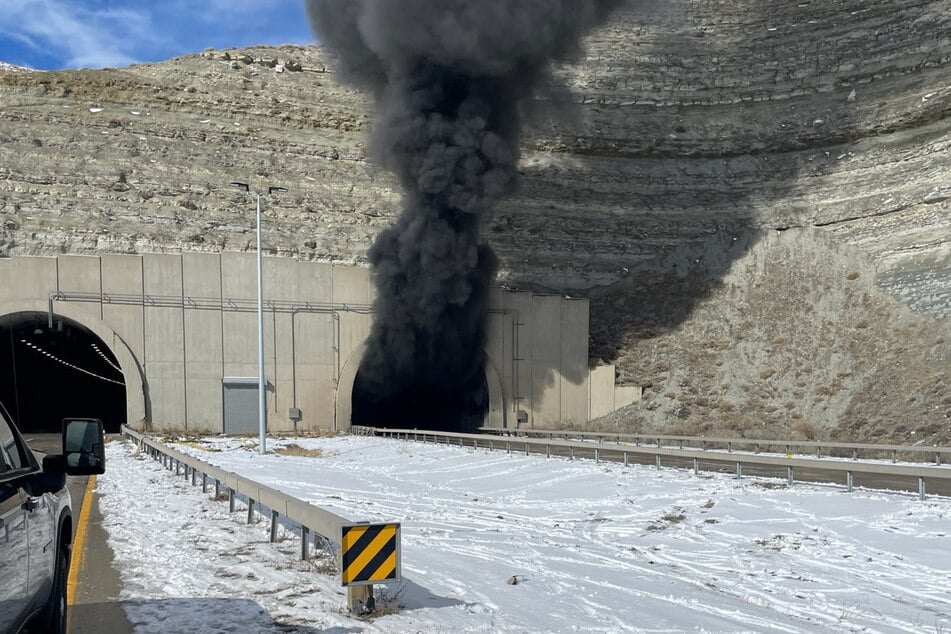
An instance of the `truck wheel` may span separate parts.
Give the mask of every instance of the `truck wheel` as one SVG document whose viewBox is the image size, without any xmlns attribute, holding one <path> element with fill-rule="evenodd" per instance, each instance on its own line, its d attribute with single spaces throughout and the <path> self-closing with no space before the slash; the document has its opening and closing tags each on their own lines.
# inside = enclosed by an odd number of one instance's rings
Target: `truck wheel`
<svg viewBox="0 0 951 634">
<path fill-rule="evenodd" d="M 46 632 L 50 634 L 66 634 L 67 598 L 67 582 L 70 558 L 70 546 L 65 544 L 59 548 L 57 558 L 53 586 L 49 599 L 41 614 L 37 617 L 36 622 L 40 632 Z M 35 628 L 30 628 L 31 633 Z"/>
</svg>

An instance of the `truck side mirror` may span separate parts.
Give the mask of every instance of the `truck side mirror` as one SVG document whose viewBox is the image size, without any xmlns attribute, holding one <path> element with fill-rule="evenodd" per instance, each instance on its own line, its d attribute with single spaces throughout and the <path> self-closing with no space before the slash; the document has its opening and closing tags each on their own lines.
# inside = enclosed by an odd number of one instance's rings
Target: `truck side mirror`
<svg viewBox="0 0 951 634">
<path fill-rule="evenodd" d="M 82 475 L 101 474 L 105 472 L 104 430 L 102 422 L 97 419 L 89 419 L 72 418 L 63 420 L 63 452 L 66 463 L 66 473 L 70 475 Z"/>
</svg>

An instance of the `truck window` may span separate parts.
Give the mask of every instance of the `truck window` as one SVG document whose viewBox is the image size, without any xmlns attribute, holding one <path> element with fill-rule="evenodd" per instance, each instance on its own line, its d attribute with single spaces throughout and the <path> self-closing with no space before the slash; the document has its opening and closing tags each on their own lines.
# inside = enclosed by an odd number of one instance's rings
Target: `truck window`
<svg viewBox="0 0 951 634">
<path fill-rule="evenodd" d="M 24 466 L 21 453 L 15 436 L 10 425 L 1 412 L 0 414 L 0 472 L 20 469 Z"/>
</svg>

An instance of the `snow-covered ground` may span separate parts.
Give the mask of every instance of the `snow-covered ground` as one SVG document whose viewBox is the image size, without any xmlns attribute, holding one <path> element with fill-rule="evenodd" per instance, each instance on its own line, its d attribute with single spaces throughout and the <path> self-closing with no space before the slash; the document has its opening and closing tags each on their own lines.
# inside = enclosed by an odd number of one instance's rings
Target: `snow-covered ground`
<svg viewBox="0 0 951 634">
<path fill-rule="evenodd" d="M 367 622 L 344 613 L 345 592 L 324 565 L 296 561 L 299 544 L 290 531 L 280 544 L 268 544 L 268 521 L 247 527 L 244 506 L 229 517 L 227 503 L 214 501 L 153 461 L 135 457 L 130 442 L 109 443 L 107 474 L 99 478 L 98 491 L 109 539 L 123 583 L 123 605 L 140 632 L 358 632 L 693 632 L 951 632 L 951 500 L 932 496 L 923 502 L 909 494 L 859 490 L 849 495 L 841 487 L 799 484 L 789 489 L 779 481 L 633 466 L 555 459 L 365 437 L 271 440 L 270 450 L 290 443 L 322 451 L 317 457 L 256 454 L 251 440 L 205 439 L 209 451 L 180 444 L 178 449 L 356 520 L 402 521 L 402 584 L 385 588 L 403 608 Z"/>
</svg>

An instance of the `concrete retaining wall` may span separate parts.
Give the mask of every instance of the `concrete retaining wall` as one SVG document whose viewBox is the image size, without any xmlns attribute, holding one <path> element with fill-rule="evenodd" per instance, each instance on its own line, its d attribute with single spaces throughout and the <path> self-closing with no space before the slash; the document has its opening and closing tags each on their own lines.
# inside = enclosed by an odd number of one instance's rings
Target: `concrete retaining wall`
<svg viewBox="0 0 951 634">
<path fill-rule="evenodd" d="M 75 320 L 97 333 L 120 361 L 127 382 L 127 423 L 156 429 L 219 432 L 223 427 L 223 377 L 257 377 L 256 265 L 254 253 L 225 252 L 220 254 L 204 253 L 0 258 L 0 314 L 48 309 Z M 268 427 L 271 431 L 348 430 L 350 423 L 350 395 L 372 319 L 373 288 L 368 269 L 276 258 L 264 258 L 265 346 Z M 616 408 L 613 376 L 600 371 L 595 389 L 587 366 L 588 301 L 497 289 L 492 294 L 487 347 L 491 426 L 514 426 L 521 409 L 529 427 L 583 421 Z M 291 408 L 300 410 L 300 419 L 291 417 Z"/>
</svg>

